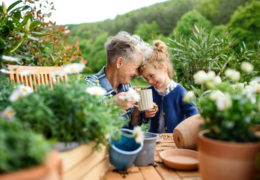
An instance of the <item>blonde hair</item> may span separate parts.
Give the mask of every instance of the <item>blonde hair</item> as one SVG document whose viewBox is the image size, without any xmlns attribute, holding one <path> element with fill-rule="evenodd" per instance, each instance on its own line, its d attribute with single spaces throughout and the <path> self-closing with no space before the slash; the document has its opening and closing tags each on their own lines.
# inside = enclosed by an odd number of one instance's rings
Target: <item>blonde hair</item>
<svg viewBox="0 0 260 180">
<path fill-rule="evenodd" d="M 147 64 L 151 64 L 156 69 L 161 69 L 165 64 L 167 67 L 167 71 L 169 78 L 171 78 L 172 80 L 174 73 L 173 64 L 172 64 L 168 54 L 168 48 L 166 44 L 163 41 L 159 40 L 155 40 L 153 44 L 153 51 L 150 57 L 145 61 L 143 63 L 139 68 L 139 72 L 142 73 L 146 67 Z"/>
</svg>

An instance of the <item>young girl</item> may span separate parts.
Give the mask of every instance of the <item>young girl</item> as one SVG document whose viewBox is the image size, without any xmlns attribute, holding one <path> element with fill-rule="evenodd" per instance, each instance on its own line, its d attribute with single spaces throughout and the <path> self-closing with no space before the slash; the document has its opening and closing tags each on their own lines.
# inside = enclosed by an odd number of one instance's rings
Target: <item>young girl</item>
<svg viewBox="0 0 260 180">
<path fill-rule="evenodd" d="M 158 106 L 158 112 L 154 109 L 147 110 L 143 113 L 146 120 L 151 120 L 150 125 L 149 132 L 160 133 L 172 133 L 174 128 L 183 120 L 189 117 L 198 113 L 197 107 L 183 101 L 186 92 L 185 88 L 181 85 L 177 83 L 172 80 L 173 74 L 173 66 L 169 58 L 168 53 L 167 47 L 165 43 L 159 40 L 154 42 L 154 48 L 151 56 L 148 60 L 143 63 L 139 69 L 140 73 L 151 86 L 148 88 L 152 89 L 153 96 L 153 100 Z"/>
</svg>

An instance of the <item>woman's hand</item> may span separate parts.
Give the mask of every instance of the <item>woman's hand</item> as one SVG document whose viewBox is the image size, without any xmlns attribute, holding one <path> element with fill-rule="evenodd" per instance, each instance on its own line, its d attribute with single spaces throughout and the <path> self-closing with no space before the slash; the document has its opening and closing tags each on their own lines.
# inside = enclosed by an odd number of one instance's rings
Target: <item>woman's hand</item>
<svg viewBox="0 0 260 180">
<path fill-rule="evenodd" d="M 118 105 L 122 107 L 125 111 L 126 110 L 130 108 L 133 108 L 136 103 L 136 102 L 133 98 L 129 98 L 128 92 L 121 92 L 114 96 L 116 98 Z"/>
</svg>

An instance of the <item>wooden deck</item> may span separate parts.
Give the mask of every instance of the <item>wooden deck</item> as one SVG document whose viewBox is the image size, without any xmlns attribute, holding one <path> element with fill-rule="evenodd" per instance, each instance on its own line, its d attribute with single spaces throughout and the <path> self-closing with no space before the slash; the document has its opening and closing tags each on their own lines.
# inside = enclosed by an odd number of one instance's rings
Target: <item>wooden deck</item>
<svg viewBox="0 0 260 180">
<path fill-rule="evenodd" d="M 157 142 L 156 147 L 156 151 L 154 157 L 154 164 L 152 165 L 142 167 L 138 167 L 134 165 L 133 165 L 126 171 L 114 171 L 114 169 L 112 166 L 102 179 L 103 180 L 199 180 L 201 179 L 198 170 L 192 171 L 181 171 L 172 169 L 165 166 L 159 156 L 159 153 L 164 150 L 175 148 L 177 148 L 174 143 L 172 134 L 171 133 L 169 134 L 162 134 L 160 135 L 163 137 L 163 141 Z"/>
</svg>

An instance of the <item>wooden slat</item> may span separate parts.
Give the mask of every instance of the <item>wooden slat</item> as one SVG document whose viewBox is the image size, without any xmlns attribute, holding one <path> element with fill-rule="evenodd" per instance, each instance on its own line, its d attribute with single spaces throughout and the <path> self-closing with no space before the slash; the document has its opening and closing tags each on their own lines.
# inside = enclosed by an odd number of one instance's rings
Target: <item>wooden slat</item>
<svg viewBox="0 0 260 180">
<path fill-rule="evenodd" d="M 192 171 L 176 171 L 179 177 L 180 176 L 182 178 L 198 177 L 200 177 L 200 175 L 198 171 L 199 170 L 196 170 Z"/>
<path fill-rule="evenodd" d="M 89 156 L 79 163 L 69 170 L 64 173 L 64 180 L 80 179 L 81 178 L 87 173 L 89 172 L 101 162 L 106 158 L 107 152 L 106 148 L 104 146 L 101 151 L 93 151 Z"/>
<path fill-rule="evenodd" d="M 28 76 L 28 82 L 30 87 L 33 87 L 32 75 Z"/>
<path fill-rule="evenodd" d="M 25 85 L 28 86 L 29 86 L 29 82 L 28 77 L 30 76 L 24 76 L 25 81 Z"/>
<path fill-rule="evenodd" d="M 181 180 L 181 179 L 176 173 L 176 172 L 162 164 L 159 164 L 159 165 L 155 167 L 155 168 L 160 175 L 162 177 L 163 177 L 164 180 Z"/>
<path fill-rule="evenodd" d="M 154 168 L 153 166 L 148 166 L 144 167 L 139 167 L 140 170 L 144 178 L 144 179 L 151 180 L 163 180 L 162 178 Z"/>
<path fill-rule="evenodd" d="M 82 145 L 70 151 L 66 152 L 60 153 L 60 156 L 62 160 L 63 170 L 63 172 L 65 172 L 69 170 L 75 166 L 75 165 L 79 163 L 83 160 L 87 158 L 94 150 L 95 149 L 93 149 L 95 145 L 94 143 L 90 143 L 86 145 Z"/>
<path fill-rule="evenodd" d="M 103 180 L 145 180 L 143 176 L 137 167 L 133 166 L 126 171 L 118 172 L 114 172 L 111 170 L 108 171 L 103 178 L 100 179 Z"/>
<path fill-rule="evenodd" d="M 52 78 L 50 74 L 47 75 L 49 84 L 52 90 L 53 86 L 53 82 Z"/>
<path fill-rule="evenodd" d="M 183 180 L 201 180 L 201 177 L 189 177 L 187 178 L 183 178 Z"/>
<path fill-rule="evenodd" d="M 100 180 L 101 177 L 106 173 L 109 168 L 109 157 L 107 157 L 96 166 L 92 169 L 91 168 L 91 172 L 89 172 L 82 177 L 81 179 L 84 180 Z"/>
</svg>

